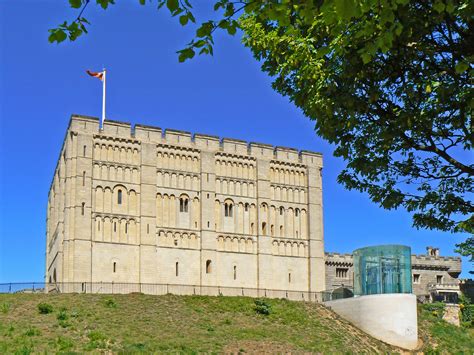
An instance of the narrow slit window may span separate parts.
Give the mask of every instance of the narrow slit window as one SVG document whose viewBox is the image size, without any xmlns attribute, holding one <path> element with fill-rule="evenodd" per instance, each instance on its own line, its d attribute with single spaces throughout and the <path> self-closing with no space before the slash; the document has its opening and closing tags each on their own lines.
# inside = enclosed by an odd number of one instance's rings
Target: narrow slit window
<svg viewBox="0 0 474 355">
<path fill-rule="evenodd" d="M 149 234 L 149 224 L 147 224 L 147 234 Z"/>
<path fill-rule="evenodd" d="M 125 234 L 129 233 L 128 232 L 128 222 L 126 222 L 125 227 Z"/>
<path fill-rule="evenodd" d="M 100 219 L 98 222 L 98 230 L 99 232 L 101 227 L 100 226 Z"/>
<path fill-rule="evenodd" d="M 116 232 L 116 222 L 114 222 L 114 232 Z"/>
<path fill-rule="evenodd" d="M 291 273 L 289 273 L 288 276 L 288 282 L 291 283 Z"/>
<path fill-rule="evenodd" d="M 118 190 L 117 198 L 117 202 L 119 205 L 122 204 L 122 190 Z"/>
<path fill-rule="evenodd" d="M 113 262 L 113 273 L 116 273 L 116 262 Z"/>
<path fill-rule="evenodd" d="M 279 211 L 281 216 L 282 214 L 283 216 L 284 211 L 284 207 L 280 207 Z"/>
<path fill-rule="evenodd" d="M 85 177 L 86 173 L 87 172 L 83 171 L 82 182 L 82 186 L 85 186 Z"/>
<path fill-rule="evenodd" d="M 212 262 L 211 260 L 207 260 L 206 263 L 206 274 L 210 274 L 212 271 Z"/>
<path fill-rule="evenodd" d="M 175 264 L 175 274 L 177 278 L 179 275 L 179 264 L 177 261 Z"/>
<path fill-rule="evenodd" d="M 84 215 L 85 213 L 85 204 L 83 201 L 81 208 L 81 214 Z"/>
<path fill-rule="evenodd" d="M 83 155 L 85 158 L 86 154 L 86 145 L 84 145 L 83 148 Z"/>
<path fill-rule="evenodd" d="M 233 279 L 236 280 L 237 278 L 237 268 L 235 265 L 233 268 Z"/>
</svg>

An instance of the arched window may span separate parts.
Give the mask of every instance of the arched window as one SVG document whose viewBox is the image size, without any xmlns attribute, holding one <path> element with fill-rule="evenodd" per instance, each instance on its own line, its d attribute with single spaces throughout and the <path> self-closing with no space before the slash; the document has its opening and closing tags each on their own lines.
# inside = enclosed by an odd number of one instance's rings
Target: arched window
<svg viewBox="0 0 474 355">
<path fill-rule="evenodd" d="M 245 205 L 245 212 L 248 212 L 249 205 L 247 202 Z"/>
<path fill-rule="evenodd" d="M 100 231 L 100 220 L 98 220 L 98 231 Z"/>
<path fill-rule="evenodd" d="M 266 222 L 262 222 L 262 234 L 265 235 L 266 235 L 267 232 L 266 227 Z"/>
<path fill-rule="evenodd" d="M 280 237 L 283 237 L 284 229 L 283 231 L 283 226 L 280 226 Z"/>
<path fill-rule="evenodd" d="M 212 262 L 211 260 L 207 260 L 206 263 L 206 274 L 210 274 L 212 271 Z"/>
<path fill-rule="evenodd" d="M 83 201 L 81 209 L 81 214 L 84 215 L 85 213 L 85 204 Z"/>
<path fill-rule="evenodd" d="M 189 201 L 187 197 L 181 197 L 180 200 L 180 212 L 187 213 L 188 211 L 188 205 Z"/>
<path fill-rule="evenodd" d="M 225 217 L 232 217 L 233 215 L 233 207 L 232 203 L 225 203 L 224 208 L 225 206 Z"/>
<path fill-rule="evenodd" d="M 254 232 L 254 223 L 251 223 L 250 228 L 250 233 L 253 234 Z"/>
<path fill-rule="evenodd" d="M 179 264 L 177 261 L 175 264 L 175 274 L 177 278 L 179 275 Z"/>
<path fill-rule="evenodd" d="M 295 216 L 298 217 L 299 213 L 299 209 L 295 209 Z"/>
<path fill-rule="evenodd" d="M 82 186 L 85 186 L 85 177 L 86 173 L 87 172 L 83 171 L 82 182 Z"/>
<path fill-rule="evenodd" d="M 291 283 L 291 273 L 289 273 L 288 276 L 288 282 Z"/>
<path fill-rule="evenodd" d="M 117 198 L 117 202 L 119 205 L 122 204 L 122 190 L 119 189 L 118 191 Z"/>
<path fill-rule="evenodd" d="M 116 232 L 116 222 L 114 222 L 114 232 Z"/>
<path fill-rule="evenodd" d="M 274 236 L 274 225 L 271 225 L 270 229 L 271 231 L 271 236 Z"/>
<path fill-rule="evenodd" d="M 128 232 L 128 222 L 126 222 L 125 225 L 125 234 L 129 233 Z"/>
<path fill-rule="evenodd" d="M 280 207 L 279 211 L 281 216 L 282 215 L 284 214 L 284 207 Z"/>
<path fill-rule="evenodd" d="M 116 262 L 113 262 L 113 273 L 116 273 Z"/>
<path fill-rule="evenodd" d="M 237 268 L 234 264 L 233 269 L 233 279 L 236 280 L 237 278 Z"/>
</svg>

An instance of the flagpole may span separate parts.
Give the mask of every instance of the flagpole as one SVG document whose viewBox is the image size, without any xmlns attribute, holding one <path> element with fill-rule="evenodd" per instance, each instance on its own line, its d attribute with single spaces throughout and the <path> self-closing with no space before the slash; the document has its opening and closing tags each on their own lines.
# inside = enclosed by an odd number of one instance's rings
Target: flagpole
<svg viewBox="0 0 474 355">
<path fill-rule="evenodd" d="M 103 72 L 103 91 L 102 110 L 102 118 L 101 127 L 103 130 L 103 127 L 105 119 L 105 114 L 106 96 L 106 70 L 104 67 Z"/>
</svg>

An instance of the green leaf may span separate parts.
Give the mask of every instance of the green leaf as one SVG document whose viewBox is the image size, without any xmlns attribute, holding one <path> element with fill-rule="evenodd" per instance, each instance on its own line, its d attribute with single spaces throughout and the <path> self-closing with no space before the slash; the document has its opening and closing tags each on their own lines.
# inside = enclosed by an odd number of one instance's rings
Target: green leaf
<svg viewBox="0 0 474 355">
<path fill-rule="evenodd" d="M 185 60 L 193 58 L 195 55 L 195 53 L 193 49 L 191 48 L 186 48 L 177 52 L 178 54 L 179 52 L 179 56 L 178 58 L 180 63 L 184 62 Z"/>
<path fill-rule="evenodd" d="M 65 31 L 60 29 L 51 29 L 50 31 L 49 29 L 50 35 L 47 40 L 51 43 L 57 42 L 58 43 L 63 42 L 67 37 L 67 35 Z"/>
<path fill-rule="evenodd" d="M 439 13 L 443 12 L 445 9 L 445 4 L 442 2 L 438 0 L 439 1 L 437 1 L 433 4 L 433 8 Z"/>
<path fill-rule="evenodd" d="M 166 5 L 169 10 L 173 15 L 179 8 L 179 1 L 177 0 L 167 0 Z"/>
<path fill-rule="evenodd" d="M 349 19 L 354 16 L 355 16 L 356 12 L 356 4 L 351 0 L 334 0 L 335 10 L 337 15 L 343 20 Z"/>
<path fill-rule="evenodd" d="M 80 8 L 82 5 L 82 1 L 80 0 L 69 0 L 70 6 L 73 8 Z"/>
<path fill-rule="evenodd" d="M 182 26 L 185 26 L 188 22 L 188 16 L 186 15 L 182 15 L 181 17 L 180 15 L 179 21 Z"/>
<path fill-rule="evenodd" d="M 197 37 L 201 37 L 200 38 L 209 36 L 214 26 L 213 22 L 209 21 L 204 23 L 197 29 L 196 33 Z"/>
<path fill-rule="evenodd" d="M 469 68 L 469 65 L 465 62 L 459 62 L 455 67 L 455 72 L 459 74 L 464 72 L 465 71 Z"/>
</svg>

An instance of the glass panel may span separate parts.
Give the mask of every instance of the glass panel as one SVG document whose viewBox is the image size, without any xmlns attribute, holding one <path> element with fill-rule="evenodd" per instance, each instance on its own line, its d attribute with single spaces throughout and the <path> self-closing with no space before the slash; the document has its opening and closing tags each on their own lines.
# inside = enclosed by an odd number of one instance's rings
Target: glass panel
<svg viewBox="0 0 474 355">
<path fill-rule="evenodd" d="M 354 251 L 354 291 L 355 295 L 365 295 L 387 293 L 412 293 L 411 266 L 411 248 L 399 245 L 386 245 L 384 246 L 376 246 L 358 249 Z"/>
</svg>

